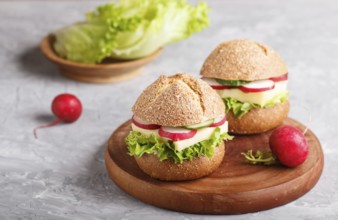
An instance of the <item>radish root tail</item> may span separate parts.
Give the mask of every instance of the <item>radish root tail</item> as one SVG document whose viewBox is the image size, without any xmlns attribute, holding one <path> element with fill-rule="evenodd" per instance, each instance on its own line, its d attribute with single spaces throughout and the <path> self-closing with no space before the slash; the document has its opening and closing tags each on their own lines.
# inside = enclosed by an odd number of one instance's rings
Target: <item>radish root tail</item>
<svg viewBox="0 0 338 220">
<path fill-rule="evenodd" d="M 46 125 L 44 125 L 37 127 L 33 130 L 33 132 L 35 139 L 38 139 L 37 132 L 37 130 L 42 128 L 51 127 L 61 122 L 62 120 L 59 118 L 57 119 L 51 123 Z"/>
<path fill-rule="evenodd" d="M 312 121 L 312 114 L 311 114 L 309 109 L 303 105 L 300 106 L 307 112 L 308 118 L 308 123 L 307 121 L 306 126 L 303 132 L 303 135 L 305 135 L 309 128 L 309 126 Z"/>
</svg>

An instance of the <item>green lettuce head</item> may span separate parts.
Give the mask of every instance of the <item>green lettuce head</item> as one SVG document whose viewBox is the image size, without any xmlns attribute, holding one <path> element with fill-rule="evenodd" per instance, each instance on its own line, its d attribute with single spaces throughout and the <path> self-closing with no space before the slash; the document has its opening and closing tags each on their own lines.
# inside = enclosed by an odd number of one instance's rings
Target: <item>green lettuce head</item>
<svg viewBox="0 0 338 220">
<path fill-rule="evenodd" d="M 57 53 L 62 57 L 69 60 L 81 63 L 98 63 L 108 56 L 117 59 L 135 59 L 149 55 L 165 45 L 179 41 L 190 37 L 193 33 L 198 32 L 204 29 L 209 25 L 208 6 L 202 2 L 194 6 L 188 4 L 186 0 L 119 0 L 117 4 L 111 2 L 98 7 L 93 11 L 87 13 L 86 20 L 61 29 L 55 32 L 56 40 L 54 47 Z"/>
</svg>

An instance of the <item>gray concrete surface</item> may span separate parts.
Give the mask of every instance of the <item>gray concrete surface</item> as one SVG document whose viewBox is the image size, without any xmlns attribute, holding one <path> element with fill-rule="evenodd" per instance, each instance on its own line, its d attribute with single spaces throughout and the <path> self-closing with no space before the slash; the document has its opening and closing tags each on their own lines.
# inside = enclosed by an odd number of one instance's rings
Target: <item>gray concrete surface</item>
<svg viewBox="0 0 338 220">
<path fill-rule="evenodd" d="M 142 76 L 129 81 L 113 84 L 98 85 L 82 83 L 70 80 L 60 75 L 56 66 L 43 57 L 37 46 L 43 37 L 54 30 L 83 18 L 83 13 L 104 1 L 0 1 L 0 8 L 0 165 L 0 219 L 148 219 L 199 219 L 245 219 L 249 220 L 272 219 L 276 220 L 289 219 L 336 219 L 338 215 L 338 141 L 337 137 L 338 107 L 338 2 L 333 0 L 257 1 L 214 0 L 207 1 L 211 8 L 211 27 L 189 39 L 166 47 L 162 55 L 148 66 Z M 200 216 L 163 210 L 143 203 L 121 191 L 110 179 L 105 170 L 103 153 L 106 142 L 116 127 L 131 117 L 131 107 L 141 91 L 161 74 L 172 74 L 178 72 L 187 72 L 197 75 L 204 60 L 211 50 L 220 42 L 236 38 L 248 38 L 270 45 L 284 58 L 289 68 L 289 88 L 291 96 L 292 109 L 290 116 L 308 125 L 321 141 L 325 156 L 325 166 L 320 181 L 310 192 L 292 203 L 270 210 L 250 214 L 230 216 Z M 65 92 L 74 93 L 81 99 L 84 107 L 83 115 L 76 123 L 60 125 L 39 131 L 39 139 L 34 139 L 32 131 L 35 126 L 54 120 L 50 110 L 50 104 L 55 95 Z M 313 121 L 308 120 L 310 114 Z"/>
</svg>

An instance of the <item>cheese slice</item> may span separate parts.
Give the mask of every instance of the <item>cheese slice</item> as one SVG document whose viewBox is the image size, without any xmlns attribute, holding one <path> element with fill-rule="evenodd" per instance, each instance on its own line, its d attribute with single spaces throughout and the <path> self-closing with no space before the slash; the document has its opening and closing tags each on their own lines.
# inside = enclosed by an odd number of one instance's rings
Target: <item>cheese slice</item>
<svg viewBox="0 0 338 220">
<path fill-rule="evenodd" d="M 188 147 L 193 145 L 199 142 L 209 139 L 212 133 L 214 132 L 215 128 L 216 127 L 209 127 L 201 129 L 200 129 L 193 138 L 177 141 L 173 142 L 174 146 L 175 144 L 175 149 L 179 151 L 183 150 Z M 226 122 L 218 128 L 222 129 L 221 130 L 221 133 L 227 132 L 228 130 L 228 122 Z"/>
<path fill-rule="evenodd" d="M 220 90 L 216 90 L 221 97 L 224 98 L 230 97 L 238 100 L 242 102 L 246 102 L 258 104 L 258 105 L 263 106 L 270 100 L 277 95 L 287 90 L 287 81 L 282 81 L 280 82 L 275 82 L 275 88 L 273 89 L 261 92 L 252 92 L 248 93 L 236 88 Z"/>
<path fill-rule="evenodd" d="M 216 127 L 207 127 L 198 130 L 194 137 L 187 139 L 173 142 L 174 145 L 176 150 L 181 151 L 199 142 L 209 139 L 211 135 L 214 131 Z M 143 134 L 148 135 L 154 134 L 155 135 L 159 136 L 158 129 L 154 130 L 149 130 L 141 128 L 132 123 L 131 125 L 133 131 L 137 131 Z M 228 132 L 228 122 L 226 121 L 223 125 L 219 126 L 221 133 Z M 171 139 L 169 139 L 161 137 L 162 139 L 169 140 Z"/>
</svg>

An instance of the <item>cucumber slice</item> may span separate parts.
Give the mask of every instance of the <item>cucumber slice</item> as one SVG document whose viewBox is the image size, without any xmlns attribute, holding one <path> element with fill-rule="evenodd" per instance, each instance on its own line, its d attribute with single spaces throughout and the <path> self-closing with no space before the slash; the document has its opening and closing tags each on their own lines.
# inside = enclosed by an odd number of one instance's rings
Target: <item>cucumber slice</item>
<svg viewBox="0 0 338 220">
<path fill-rule="evenodd" d="M 244 85 L 248 83 L 250 83 L 250 81 L 236 80 L 230 80 L 216 79 L 217 82 L 223 85 L 234 86 L 239 86 Z"/>
<path fill-rule="evenodd" d="M 200 123 L 199 123 L 191 125 L 185 126 L 183 127 L 191 130 L 197 130 L 202 128 L 209 127 L 212 123 L 213 125 L 214 119 L 211 119 Z"/>
</svg>

